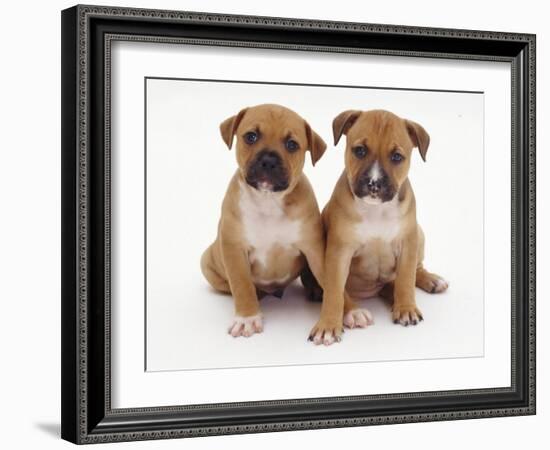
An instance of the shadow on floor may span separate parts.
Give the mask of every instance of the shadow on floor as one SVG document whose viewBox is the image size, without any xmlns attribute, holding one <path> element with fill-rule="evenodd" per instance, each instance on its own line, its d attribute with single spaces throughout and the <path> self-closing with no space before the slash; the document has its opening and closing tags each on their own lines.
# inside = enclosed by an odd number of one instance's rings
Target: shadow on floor
<svg viewBox="0 0 550 450">
<path fill-rule="evenodd" d="M 61 435 L 61 427 L 59 423 L 35 423 L 36 427 L 45 433 L 53 437 L 59 438 Z"/>
</svg>

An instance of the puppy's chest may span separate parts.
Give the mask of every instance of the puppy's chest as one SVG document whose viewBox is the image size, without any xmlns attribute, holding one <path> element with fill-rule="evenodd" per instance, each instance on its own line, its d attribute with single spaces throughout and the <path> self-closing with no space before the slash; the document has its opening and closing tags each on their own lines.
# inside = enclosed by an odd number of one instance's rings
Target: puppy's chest
<svg viewBox="0 0 550 450">
<path fill-rule="evenodd" d="M 252 264 L 257 262 L 264 266 L 268 266 L 273 256 L 277 256 L 275 263 L 284 263 L 284 259 L 297 257 L 300 253 L 294 246 L 300 238 L 301 224 L 300 220 L 292 220 L 286 215 L 282 204 L 282 200 L 268 193 L 256 192 L 251 192 L 247 190 L 241 190 L 240 207 L 244 239 L 249 247 L 249 259 Z"/>
<path fill-rule="evenodd" d="M 360 243 L 360 247 L 357 252 L 356 256 L 360 255 L 368 258 L 369 254 L 378 259 L 390 260 L 398 256 L 399 248 L 399 237 L 401 220 L 401 216 L 397 199 L 393 201 L 376 205 L 363 204 L 358 206 L 358 211 L 361 218 L 360 222 L 356 224 L 355 229 L 356 237 Z M 388 262 L 392 264 L 393 260 Z"/>
</svg>

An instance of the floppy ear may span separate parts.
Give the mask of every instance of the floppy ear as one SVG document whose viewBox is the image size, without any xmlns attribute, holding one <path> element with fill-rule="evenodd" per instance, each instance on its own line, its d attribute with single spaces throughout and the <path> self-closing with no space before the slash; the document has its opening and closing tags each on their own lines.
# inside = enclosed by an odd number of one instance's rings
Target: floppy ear
<svg viewBox="0 0 550 450">
<path fill-rule="evenodd" d="M 227 119 L 223 121 L 220 125 L 220 130 L 223 141 L 224 141 L 229 149 L 232 147 L 233 137 L 237 129 L 239 124 L 248 108 L 243 108 L 238 114 Z"/>
<path fill-rule="evenodd" d="M 332 128 L 333 126 L 334 145 L 337 145 L 342 135 L 347 133 L 349 129 L 357 119 L 362 112 L 358 110 L 347 110 L 338 115 L 333 121 Z"/>
<path fill-rule="evenodd" d="M 415 147 L 419 149 L 423 161 L 426 161 L 426 155 L 428 147 L 430 142 L 430 138 L 427 132 L 422 126 L 415 122 L 409 120 L 405 120 L 406 127 L 409 135 Z"/>
<path fill-rule="evenodd" d="M 323 139 L 314 131 L 312 129 L 308 123 L 304 121 L 305 123 L 306 133 L 308 141 L 308 148 L 311 154 L 311 159 L 313 166 L 321 158 L 325 151 L 327 146 Z"/>
</svg>

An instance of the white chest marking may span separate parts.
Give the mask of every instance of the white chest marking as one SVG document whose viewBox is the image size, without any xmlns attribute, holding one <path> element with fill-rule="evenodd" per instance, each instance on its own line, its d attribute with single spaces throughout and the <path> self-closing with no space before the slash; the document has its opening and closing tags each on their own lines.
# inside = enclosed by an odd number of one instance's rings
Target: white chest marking
<svg viewBox="0 0 550 450">
<path fill-rule="evenodd" d="M 277 245 L 285 248 L 292 249 L 293 245 L 299 240 L 301 224 L 298 220 L 291 220 L 284 214 L 281 194 L 269 192 L 261 192 L 241 183 L 239 203 L 244 234 L 244 238 L 252 249 L 250 253 L 251 263 L 257 261 L 266 266 L 269 252 L 273 246 Z M 300 253 L 296 249 L 296 254 Z"/>
<path fill-rule="evenodd" d="M 379 239 L 389 243 L 399 234 L 400 213 L 397 195 L 391 201 L 382 203 L 368 203 L 363 200 L 355 198 L 357 210 L 361 216 L 361 222 L 356 225 L 356 232 L 363 244 L 372 239 Z"/>
</svg>

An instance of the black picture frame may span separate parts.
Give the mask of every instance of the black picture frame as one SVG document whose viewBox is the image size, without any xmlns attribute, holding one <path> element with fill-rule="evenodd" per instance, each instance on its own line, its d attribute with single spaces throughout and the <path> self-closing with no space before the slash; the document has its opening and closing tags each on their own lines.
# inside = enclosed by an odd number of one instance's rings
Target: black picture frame
<svg viewBox="0 0 550 450">
<path fill-rule="evenodd" d="M 62 11 L 62 408 L 62 437 L 77 444 L 244 433 L 535 414 L 535 35 L 523 34 L 280 18 L 212 14 L 79 5 Z M 110 45 L 113 40 L 129 40 L 153 42 L 192 42 L 198 45 L 217 45 L 338 52 L 510 62 L 512 68 L 511 117 L 512 153 L 511 190 L 512 258 L 511 262 L 512 292 L 511 387 L 502 388 L 302 399 L 239 403 L 122 409 L 111 409 L 110 390 L 110 175 Z"/>
</svg>

